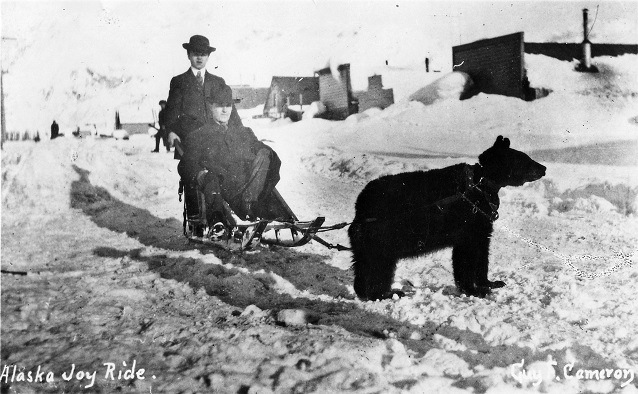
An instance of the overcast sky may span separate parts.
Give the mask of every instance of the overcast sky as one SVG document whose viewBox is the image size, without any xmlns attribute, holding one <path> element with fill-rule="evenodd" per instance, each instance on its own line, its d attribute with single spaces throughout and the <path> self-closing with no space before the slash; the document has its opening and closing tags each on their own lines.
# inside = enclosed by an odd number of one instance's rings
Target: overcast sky
<svg viewBox="0 0 638 394">
<path fill-rule="evenodd" d="M 188 66 L 182 45 L 193 34 L 207 35 L 218 50 L 211 58 L 210 65 L 231 83 L 253 83 L 266 86 L 272 75 L 303 75 L 325 66 L 330 57 L 346 63 L 355 59 L 377 64 L 389 59 L 397 66 L 422 61 L 424 55 L 447 58 L 450 46 L 486 38 L 523 31 L 527 42 L 557 41 L 578 43 L 582 38 L 582 8 L 590 8 L 591 37 L 593 42 L 638 43 L 638 2 L 510 1 L 485 2 L 379 1 L 329 1 L 315 0 L 281 1 L 211 1 L 189 2 L 165 1 L 135 1 L 123 2 L 86 0 L 70 2 L 2 1 L 2 35 L 18 38 L 18 43 L 3 41 L 3 47 L 10 46 L 2 61 L 26 47 L 37 48 L 44 62 L 58 56 L 72 63 L 102 64 L 134 70 L 147 66 L 161 78 L 179 73 Z"/>
</svg>

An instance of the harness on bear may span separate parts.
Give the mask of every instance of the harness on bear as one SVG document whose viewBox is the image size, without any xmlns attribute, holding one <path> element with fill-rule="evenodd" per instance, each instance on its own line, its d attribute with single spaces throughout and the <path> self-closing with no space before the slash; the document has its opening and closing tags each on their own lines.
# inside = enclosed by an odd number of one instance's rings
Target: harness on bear
<svg viewBox="0 0 638 394">
<path fill-rule="evenodd" d="M 421 210 L 436 207 L 443 213 L 446 205 L 449 205 L 460 200 L 469 204 L 473 214 L 481 213 L 490 223 L 494 223 L 499 217 L 498 211 L 499 205 L 499 201 L 497 192 L 498 188 L 492 181 L 484 177 L 480 177 L 478 181 L 474 182 L 474 167 L 466 164 L 463 170 L 463 187 L 458 192 L 451 196 L 443 198 L 432 203 L 415 209 L 404 212 L 401 216 L 414 214 L 417 210 Z M 350 248 L 339 244 L 335 245 L 329 243 L 315 235 L 313 239 L 330 249 L 336 249 L 340 251 L 353 250 Z M 322 227 L 316 232 L 321 232 L 330 231 L 343 228 L 352 224 L 353 222 L 348 223 L 344 222 L 332 226 Z M 391 220 L 397 216 L 390 218 L 367 218 L 362 221 L 366 223 L 381 222 Z M 474 201 L 470 194 L 476 192 L 479 198 Z M 489 193 L 490 189 L 495 191 Z"/>
<path fill-rule="evenodd" d="M 499 201 L 497 192 L 491 193 L 485 190 L 494 189 L 498 190 L 498 187 L 494 185 L 492 181 L 482 176 L 479 178 L 478 182 L 474 183 L 474 171 L 472 166 L 466 165 L 464 172 L 466 182 L 465 186 L 465 190 L 454 195 L 454 201 L 461 199 L 471 205 L 473 214 L 480 213 L 488 219 L 492 224 L 500 217 L 497 211 L 499 207 Z M 488 212 L 480 207 L 481 200 L 474 202 L 467 196 L 467 193 L 474 190 L 478 192 L 479 196 L 484 197 L 487 204 Z"/>
<path fill-rule="evenodd" d="M 452 195 L 441 199 L 429 204 L 404 212 L 401 216 L 414 214 L 418 210 L 428 209 L 434 207 L 438 208 L 440 212 L 444 211 L 445 207 L 460 200 L 468 203 L 471 207 L 473 214 L 480 213 L 492 223 L 496 221 L 499 217 L 498 211 L 499 203 L 498 195 L 496 191 L 490 193 L 488 189 L 498 190 L 498 187 L 490 180 L 484 177 L 480 177 L 478 182 L 474 182 L 474 166 L 466 164 L 463 170 L 463 177 L 462 186 L 458 192 Z M 392 218 L 378 218 L 375 217 L 363 219 L 365 223 L 369 223 L 390 220 Z M 470 196 L 475 191 L 479 198 L 475 200 Z"/>
</svg>

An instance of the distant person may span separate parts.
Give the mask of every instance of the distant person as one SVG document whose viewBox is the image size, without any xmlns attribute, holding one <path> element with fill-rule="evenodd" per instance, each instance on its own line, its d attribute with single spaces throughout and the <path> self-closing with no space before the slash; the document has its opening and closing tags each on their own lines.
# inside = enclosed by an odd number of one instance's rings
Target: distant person
<svg viewBox="0 0 638 394">
<path fill-rule="evenodd" d="M 34 140 L 36 143 L 40 141 L 41 139 L 39 133 L 40 132 L 36 132 L 36 136 L 35 136 Z"/>
<path fill-rule="evenodd" d="M 54 119 L 53 122 L 51 125 L 51 139 L 54 139 L 58 137 L 59 135 L 59 126 Z"/>
<path fill-rule="evenodd" d="M 160 140 L 163 140 L 163 143 L 166 148 L 167 152 L 170 152 L 170 146 L 167 141 L 166 118 L 166 113 L 165 109 L 166 105 L 166 100 L 160 100 L 159 104 L 161 108 L 158 115 L 158 122 L 159 128 L 155 136 L 155 149 L 151 152 L 159 152 L 159 148 Z"/>
<path fill-rule="evenodd" d="M 181 117 L 188 117 L 197 122 L 205 123 L 210 119 L 210 115 L 207 111 L 205 101 L 207 97 L 212 97 L 226 85 L 223 79 L 208 72 L 206 67 L 210 54 L 217 49 L 210 46 L 209 41 L 205 36 L 195 35 L 190 38 L 189 42 L 182 45 L 186 51 L 191 66 L 186 72 L 172 78 L 166 106 L 166 123 L 169 146 L 172 146 L 175 140 L 183 140 L 186 136 L 183 130 L 173 127 Z M 233 125 L 243 125 L 233 104 L 231 117 L 229 123 Z M 179 158 L 177 152 L 175 158 Z"/>
<path fill-rule="evenodd" d="M 233 102 L 231 89 L 227 86 L 217 95 L 207 99 L 207 106 L 212 119 L 206 124 L 191 130 L 185 146 L 189 154 L 183 158 L 178 167 L 178 172 L 187 183 L 192 183 L 204 193 L 207 213 L 211 215 L 206 219 L 214 229 L 222 225 L 227 228 L 234 226 L 231 219 L 223 216 L 223 202 L 226 201 L 234 212 L 242 219 L 246 218 L 252 220 L 258 217 L 263 217 L 264 209 L 261 205 L 268 198 L 280 179 L 279 172 L 281 162 L 274 150 L 256 138 L 251 129 L 243 126 L 230 124 Z"/>
</svg>

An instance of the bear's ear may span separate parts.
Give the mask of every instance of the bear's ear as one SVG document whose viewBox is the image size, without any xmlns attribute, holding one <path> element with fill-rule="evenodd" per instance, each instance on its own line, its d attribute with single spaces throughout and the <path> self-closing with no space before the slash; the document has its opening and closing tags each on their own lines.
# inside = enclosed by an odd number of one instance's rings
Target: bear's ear
<svg viewBox="0 0 638 394">
<path fill-rule="evenodd" d="M 502 147 L 509 148 L 510 144 L 510 142 L 508 138 L 503 138 L 503 136 L 499 135 L 496 140 L 494 144 L 494 147 Z"/>
</svg>

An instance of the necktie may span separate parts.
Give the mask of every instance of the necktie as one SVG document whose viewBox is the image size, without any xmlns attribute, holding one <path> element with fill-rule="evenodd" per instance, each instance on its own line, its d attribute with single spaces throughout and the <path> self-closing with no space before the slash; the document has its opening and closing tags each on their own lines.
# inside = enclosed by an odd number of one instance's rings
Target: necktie
<svg viewBox="0 0 638 394">
<path fill-rule="evenodd" d="M 201 76 L 201 71 L 197 71 L 197 75 L 196 76 L 197 80 L 200 85 L 203 85 L 204 80 L 203 79 L 202 74 Z"/>
</svg>

